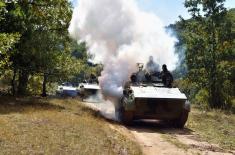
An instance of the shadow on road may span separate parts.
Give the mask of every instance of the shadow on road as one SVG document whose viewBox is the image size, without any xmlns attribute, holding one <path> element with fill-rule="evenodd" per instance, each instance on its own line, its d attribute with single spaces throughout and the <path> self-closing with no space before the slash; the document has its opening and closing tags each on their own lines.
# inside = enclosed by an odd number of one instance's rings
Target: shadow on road
<svg viewBox="0 0 235 155">
<path fill-rule="evenodd" d="M 186 135 L 192 135 L 192 134 L 194 131 L 190 129 L 186 128 L 180 129 L 182 128 L 175 128 L 170 125 L 167 123 L 162 121 L 154 120 L 138 120 L 133 122 L 132 126 L 128 126 L 127 128 L 131 130 L 135 130 L 139 132 L 141 131 L 142 132 L 156 133 L 169 134 Z"/>
</svg>

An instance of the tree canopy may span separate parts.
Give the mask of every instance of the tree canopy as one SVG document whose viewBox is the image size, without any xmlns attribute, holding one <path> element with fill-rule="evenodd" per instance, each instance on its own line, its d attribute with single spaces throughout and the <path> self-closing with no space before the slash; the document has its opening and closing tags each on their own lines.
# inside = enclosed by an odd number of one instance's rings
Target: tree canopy
<svg viewBox="0 0 235 155">
<path fill-rule="evenodd" d="M 32 76 L 40 76 L 43 84 L 43 91 L 45 96 L 46 87 L 46 83 L 52 81 L 58 81 L 67 79 L 79 73 L 84 67 L 84 62 L 86 50 L 83 43 L 75 46 L 73 41 L 69 38 L 68 29 L 72 14 L 72 5 L 66 0 L 23 0 L 0 1 L 0 9 L 1 13 L 0 18 L 0 54 L 1 58 L 0 63 L 0 72 L 10 72 L 11 77 L 12 93 L 15 94 L 17 89 L 18 95 L 26 95 L 29 81 Z M 79 50 L 83 48 L 80 53 L 84 54 L 77 58 L 71 54 L 75 49 Z"/>
<path fill-rule="evenodd" d="M 193 18 L 186 20 L 182 19 L 174 25 L 169 26 L 176 30 L 177 37 L 179 37 L 179 41 L 177 45 L 181 48 L 185 48 L 185 62 L 187 66 L 188 73 L 185 80 L 191 85 L 189 93 L 191 98 L 197 103 L 208 103 L 210 107 L 225 108 L 231 106 L 231 102 L 235 92 L 234 85 L 235 87 L 234 78 L 235 66 L 234 57 L 235 59 L 234 44 L 235 39 L 234 30 L 235 26 L 234 21 L 234 9 L 228 11 L 224 6 L 224 0 L 185 0 L 185 6 Z"/>
</svg>

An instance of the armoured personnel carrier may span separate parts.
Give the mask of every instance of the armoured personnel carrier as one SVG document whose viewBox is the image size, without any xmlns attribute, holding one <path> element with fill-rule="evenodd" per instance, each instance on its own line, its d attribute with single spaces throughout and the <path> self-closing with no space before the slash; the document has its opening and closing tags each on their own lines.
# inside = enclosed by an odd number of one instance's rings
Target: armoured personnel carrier
<svg viewBox="0 0 235 155">
<path fill-rule="evenodd" d="M 90 96 L 96 95 L 100 89 L 100 85 L 99 87 L 98 83 L 81 83 L 79 87 L 80 89 L 80 97 L 81 95 L 82 99 L 85 99 L 89 97 Z"/>
<path fill-rule="evenodd" d="M 187 98 L 185 94 L 181 92 L 178 88 L 171 88 L 165 85 L 160 78 L 160 73 L 158 72 L 151 74 L 147 73 L 140 68 L 139 72 L 133 74 L 131 77 L 131 81 L 126 84 L 124 89 L 122 98 L 120 99 L 120 103 L 116 110 L 117 114 L 119 118 L 123 123 L 128 125 L 132 123 L 133 120 L 144 119 L 154 119 L 159 120 L 166 121 L 172 124 L 176 127 L 183 128 L 187 120 L 190 109 L 190 104 L 187 100 Z M 144 74 L 140 72 L 144 72 L 145 77 L 137 77 Z M 138 81 L 138 79 L 142 79 L 142 80 Z"/>
<path fill-rule="evenodd" d="M 65 97 L 76 97 L 78 94 L 78 89 L 72 84 L 68 82 L 65 82 L 63 83 L 57 87 L 56 93 L 58 96 Z"/>
<path fill-rule="evenodd" d="M 82 99 L 85 99 L 91 96 L 97 95 L 97 94 L 100 89 L 99 83 L 97 77 L 93 74 L 91 74 L 88 80 L 84 80 L 83 83 L 82 82 L 79 86 L 80 91 L 80 95 Z"/>
</svg>

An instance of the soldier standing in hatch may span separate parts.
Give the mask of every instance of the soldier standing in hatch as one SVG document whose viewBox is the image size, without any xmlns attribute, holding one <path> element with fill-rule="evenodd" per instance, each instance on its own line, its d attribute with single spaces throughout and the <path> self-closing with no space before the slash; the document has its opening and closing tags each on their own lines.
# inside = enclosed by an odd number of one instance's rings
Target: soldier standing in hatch
<svg viewBox="0 0 235 155">
<path fill-rule="evenodd" d="M 158 76 L 159 78 L 160 72 L 159 65 L 154 61 L 153 56 L 150 56 L 146 66 L 146 79 L 149 83 L 150 82 L 158 81 Z"/>
<path fill-rule="evenodd" d="M 144 67 L 143 64 L 138 64 L 139 70 L 136 74 L 136 81 L 137 83 L 141 83 L 146 82 L 145 74 L 145 70 L 144 72 L 143 67 Z"/>
<path fill-rule="evenodd" d="M 172 75 L 168 70 L 166 65 L 164 65 L 166 64 L 162 65 L 162 70 L 161 75 L 162 81 L 164 85 L 165 86 L 169 88 L 173 87 L 172 86 L 173 80 L 173 76 Z"/>
<path fill-rule="evenodd" d="M 146 71 L 151 75 L 153 75 L 157 73 L 160 73 L 160 69 L 158 68 L 160 68 L 158 64 L 156 62 L 155 63 L 152 55 L 151 57 L 150 55 L 149 60 L 146 66 Z"/>
</svg>

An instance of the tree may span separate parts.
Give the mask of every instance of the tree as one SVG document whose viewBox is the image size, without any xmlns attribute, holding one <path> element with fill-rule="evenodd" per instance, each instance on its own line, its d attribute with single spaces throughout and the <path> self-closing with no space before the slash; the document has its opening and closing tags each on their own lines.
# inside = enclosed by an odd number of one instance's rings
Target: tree
<svg viewBox="0 0 235 155">
<path fill-rule="evenodd" d="M 188 71 L 186 62 L 185 57 L 186 46 L 184 41 L 183 38 L 182 34 L 184 29 L 185 28 L 181 27 L 180 22 L 176 22 L 175 24 L 171 24 L 165 28 L 171 32 L 172 32 L 172 35 L 177 38 L 177 42 L 175 44 L 175 52 L 178 56 L 178 62 L 176 68 L 173 72 L 173 75 L 175 79 L 179 79 L 183 78 L 187 75 L 187 71 Z"/>
<path fill-rule="evenodd" d="M 184 26 L 183 37 L 184 41 L 186 45 L 186 61 L 188 68 L 189 72 L 188 77 L 193 83 L 196 83 L 197 91 L 200 95 L 202 91 L 204 92 L 208 92 L 208 101 L 210 106 L 216 108 L 221 108 L 230 105 L 231 97 L 233 93 L 228 91 L 228 86 L 234 86 L 232 79 L 232 72 L 234 72 L 235 65 L 233 60 L 235 55 L 233 48 L 234 48 L 234 35 L 232 32 L 232 25 L 231 21 L 228 17 L 227 9 L 224 6 L 224 0 L 185 0 L 185 6 L 192 15 L 192 19 L 187 21 L 182 18 L 180 23 L 182 28 Z"/>
<path fill-rule="evenodd" d="M 22 95 L 26 94 L 26 92 L 28 81 L 30 75 L 39 74 L 43 74 L 46 80 L 46 76 L 52 69 L 56 67 L 59 60 L 57 57 L 59 57 L 65 53 L 69 40 L 67 29 L 71 18 L 72 11 L 71 4 L 66 0 L 36 0 L 25 1 L 19 0 L 10 0 L 4 3 L 5 7 L 5 12 L 3 20 L 0 21 L 0 32 L 12 34 L 17 33 L 20 35 L 20 39 L 15 46 L 7 56 L 9 58 L 9 62 L 14 71 L 14 73 L 18 73 L 18 94 Z M 61 53 L 61 46 L 64 49 Z"/>
<path fill-rule="evenodd" d="M 235 8 L 232 9 L 231 8 L 228 12 L 228 18 L 231 22 L 232 26 L 232 29 L 233 39 L 234 37 L 233 42 L 233 49 L 231 53 L 232 53 L 230 59 L 230 61 L 229 61 L 231 65 L 229 66 L 231 73 L 230 79 L 231 83 L 231 85 L 228 85 L 228 89 L 230 93 L 230 94 L 234 94 L 232 95 L 234 100 L 235 96 L 234 93 L 235 95 L 235 61 L 234 63 L 235 57 Z"/>
<path fill-rule="evenodd" d="M 20 34 L 16 32 L 12 33 L 4 32 L 5 31 L 0 31 L 0 75 L 2 75 L 4 74 L 6 70 L 12 69 L 12 64 L 10 60 L 10 56 L 14 48 L 14 45 L 18 42 L 20 38 Z M 1 1 L 0 4 L 0 22 L 1 24 L 4 20 L 5 22 L 5 15 L 7 14 L 6 3 L 6 2 Z M 15 70 L 14 70 L 12 82 L 11 81 L 12 89 L 12 93 L 15 94 L 15 85 L 14 81 L 16 76 L 15 75 Z"/>
</svg>

